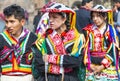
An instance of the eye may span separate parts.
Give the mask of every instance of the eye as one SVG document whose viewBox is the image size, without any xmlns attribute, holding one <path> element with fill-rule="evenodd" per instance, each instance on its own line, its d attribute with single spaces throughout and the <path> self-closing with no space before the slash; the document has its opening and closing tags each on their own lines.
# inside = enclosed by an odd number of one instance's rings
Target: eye
<svg viewBox="0 0 120 81">
<path fill-rule="evenodd" d="M 53 15 L 53 18 L 57 18 L 58 17 Z"/>
<path fill-rule="evenodd" d="M 7 22 L 9 21 L 5 20 L 6 23 L 9 23 Z"/>
<path fill-rule="evenodd" d="M 97 13 L 97 17 L 100 17 L 102 15 L 98 14 Z"/>
<path fill-rule="evenodd" d="M 16 21 L 11 20 L 10 23 L 14 23 Z"/>
</svg>

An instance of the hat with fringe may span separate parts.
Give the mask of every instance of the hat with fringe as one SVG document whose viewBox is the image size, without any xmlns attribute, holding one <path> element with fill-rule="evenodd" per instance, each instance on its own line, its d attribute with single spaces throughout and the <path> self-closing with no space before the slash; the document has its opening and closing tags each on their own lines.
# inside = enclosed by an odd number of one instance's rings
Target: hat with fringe
<svg viewBox="0 0 120 81">
<path fill-rule="evenodd" d="M 107 9 L 102 5 L 97 5 L 91 9 L 91 11 L 96 12 L 103 12 L 108 13 L 108 23 L 112 25 L 113 25 L 113 14 L 112 9 Z"/>
<path fill-rule="evenodd" d="M 70 15 L 69 14 L 70 18 L 70 28 L 73 29 L 78 33 L 78 31 L 76 29 L 75 25 L 76 19 L 76 15 L 75 11 L 68 7 L 63 4 L 55 2 L 50 2 L 44 6 L 40 11 L 45 12 L 49 12 L 47 13 L 52 12 L 60 12 L 69 13 Z"/>
<path fill-rule="evenodd" d="M 73 9 L 72 11 L 72 9 L 68 7 L 63 4 L 55 2 L 51 2 L 47 4 L 40 10 L 43 12 L 60 12 L 71 13 L 75 13 Z"/>
</svg>

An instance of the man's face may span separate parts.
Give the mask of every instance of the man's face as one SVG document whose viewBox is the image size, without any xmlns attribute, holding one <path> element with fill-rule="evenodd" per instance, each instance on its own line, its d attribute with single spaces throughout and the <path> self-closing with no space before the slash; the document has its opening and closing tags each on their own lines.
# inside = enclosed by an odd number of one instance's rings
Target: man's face
<svg viewBox="0 0 120 81">
<path fill-rule="evenodd" d="M 90 3 L 86 3 L 87 8 L 91 9 L 93 6 L 93 1 L 88 2 Z"/>
<path fill-rule="evenodd" d="M 120 6 L 120 2 L 116 2 L 115 5 L 115 7 L 116 5 L 118 9 Z"/>
<path fill-rule="evenodd" d="M 23 19 L 19 21 L 19 20 L 14 17 L 14 15 L 13 15 L 9 17 L 5 17 L 5 19 L 6 25 L 5 23 L 6 27 L 6 28 L 10 34 L 16 37 L 17 37 L 21 34 L 23 25 L 25 24 L 25 20 Z"/>
</svg>

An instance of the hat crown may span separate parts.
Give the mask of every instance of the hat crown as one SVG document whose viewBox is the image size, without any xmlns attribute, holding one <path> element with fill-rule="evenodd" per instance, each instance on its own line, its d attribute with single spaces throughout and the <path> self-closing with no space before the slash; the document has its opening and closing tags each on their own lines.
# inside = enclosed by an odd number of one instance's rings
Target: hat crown
<svg viewBox="0 0 120 81">
<path fill-rule="evenodd" d="M 45 7 L 44 7 L 40 10 L 43 12 L 60 12 L 71 13 L 75 13 L 75 11 L 63 4 L 55 2 L 53 2 L 46 4 Z M 46 5 L 47 5 L 47 6 L 46 7 Z"/>
<path fill-rule="evenodd" d="M 98 9 L 103 10 L 107 9 L 103 6 L 101 5 L 96 5 L 96 6 L 92 8 L 94 9 Z"/>
<path fill-rule="evenodd" d="M 93 11 L 102 12 L 106 12 L 113 11 L 111 9 L 107 9 L 102 5 L 97 5 L 91 9 Z"/>
</svg>

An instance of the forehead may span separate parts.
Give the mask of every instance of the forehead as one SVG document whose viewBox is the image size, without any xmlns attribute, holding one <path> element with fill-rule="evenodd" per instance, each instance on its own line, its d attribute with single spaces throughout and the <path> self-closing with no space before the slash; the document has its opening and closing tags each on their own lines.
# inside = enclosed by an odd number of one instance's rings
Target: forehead
<svg viewBox="0 0 120 81">
<path fill-rule="evenodd" d="M 59 15 L 55 12 L 49 12 L 49 15 Z"/>
<path fill-rule="evenodd" d="M 20 21 L 22 21 L 14 17 L 16 16 L 13 15 L 11 16 L 5 16 L 5 21 L 18 21 L 16 22 Z"/>
<path fill-rule="evenodd" d="M 5 20 L 11 19 L 13 19 L 11 20 L 16 19 L 14 15 L 10 16 L 5 16 Z"/>
<path fill-rule="evenodd" d="M 60 12 L 51 12 L 50 11 L 49 16 L 58 17 L 66 18 L 66 13 Z"/>
<path fill-rule="evenodd" d="M 93 10 L 92 15 L 97 15 L 101 13 L 98 12 L 94 12 Z"/>
</svg>

